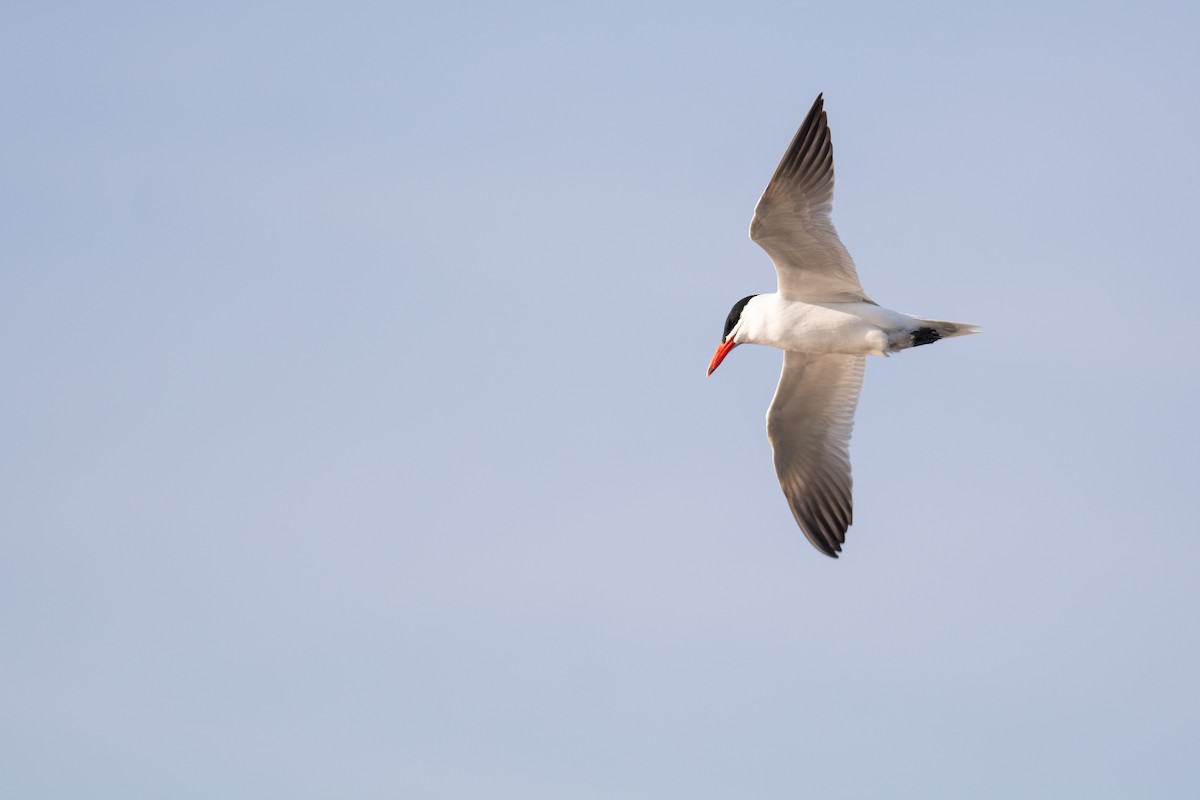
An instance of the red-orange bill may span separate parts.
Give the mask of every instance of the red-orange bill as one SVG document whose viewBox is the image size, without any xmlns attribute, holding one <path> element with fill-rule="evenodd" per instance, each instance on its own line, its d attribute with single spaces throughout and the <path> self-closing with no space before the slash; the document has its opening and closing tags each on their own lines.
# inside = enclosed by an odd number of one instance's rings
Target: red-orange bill
<svg viewBox="0 0 1200 800">
<path fill-rule="evenodd" d="M 707 371 L 707 376 L 711 376 L 726 356 L 736 345 L 735 340 L 731 337 L 728 341 L 723 342 L 717 349 L 711 361 Z"/>
</svg>

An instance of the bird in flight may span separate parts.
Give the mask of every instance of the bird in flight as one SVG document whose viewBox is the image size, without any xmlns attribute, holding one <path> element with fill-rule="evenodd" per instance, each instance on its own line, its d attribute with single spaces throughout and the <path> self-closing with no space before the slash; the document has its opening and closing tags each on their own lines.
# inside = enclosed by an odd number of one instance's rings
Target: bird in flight
<svg viewBox="0 0 1200 800">
<path fill-rule="evenodd" d="M 750 227 L 750 238 L 766 251 L 777 270 L 778 292 L 748 296 L 735 303 L 726 320 L 722 339 L 706 372 L 710 376 L 737 345 L 749 343 L 775 347 L 784 351 L 782 373 L 767 415 L 767 432 L 779 481 L 797 523 L 811 543 L 823 553 L 836 559 L 852 521 L 851 472 L 848 449 L 867 355 L 886 356 L 905 349 L 979 331 L 976 325 L 918 318 L 881 307 L 865 294 L 850 256 L 831 222 L 834 174 L 830 134 L 821 94 L 815 101 L 758 202 Z"/>
</svg>

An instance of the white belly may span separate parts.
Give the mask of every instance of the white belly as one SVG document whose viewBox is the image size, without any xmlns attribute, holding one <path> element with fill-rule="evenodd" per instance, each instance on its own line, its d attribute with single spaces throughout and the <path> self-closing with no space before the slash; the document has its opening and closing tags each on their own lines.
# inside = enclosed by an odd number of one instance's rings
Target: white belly
<svg viewBox="0 0 1200 800">
<path fill-rule="evenodd" d="M 889 345 L 889 337 L 909 327 L 913 320 L 906 315 L 866 303 L 829 304 L 817 305 L 784 299 L 777 294 L 756 296 L 748 306 L 736 335 L 737 341 L 771 346 L 785 350 L 820 354 L 833 353 L 856 355 L 885 355 Z"/>
</svg>

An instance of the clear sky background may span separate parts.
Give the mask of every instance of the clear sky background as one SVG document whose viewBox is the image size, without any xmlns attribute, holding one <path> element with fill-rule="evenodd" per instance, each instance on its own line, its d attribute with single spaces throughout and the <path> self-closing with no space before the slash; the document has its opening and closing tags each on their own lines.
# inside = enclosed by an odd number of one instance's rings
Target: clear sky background
<svg viewBox="0 0 1200 800">
<path fill-rule="evenodd" d="M 739 798 L 1194 798 L 1200 790 L 1197 462 L 1197 219 L 1200 214 L 1200 13 L 1195 3 L 638 3 L 6 3 L 0 11 L 0 420 L 0 795 L 9 798 L 687 800 Z M 819 556 L 796 528 L 775 480 L 763 422 L 782 358 L 770 349 L 739 348 L 710 380 L 703 373 L 734 300 L 775 288 L 771 263 L 746 235 L 753 206 L 805 111 L 825 91 L 839 174 L 834 218 L 871 296 L 900 311 L 983 324 L 985 334 L 870 361 L 853 444 L 857 518 L 840 561 Z"/>
</svg>

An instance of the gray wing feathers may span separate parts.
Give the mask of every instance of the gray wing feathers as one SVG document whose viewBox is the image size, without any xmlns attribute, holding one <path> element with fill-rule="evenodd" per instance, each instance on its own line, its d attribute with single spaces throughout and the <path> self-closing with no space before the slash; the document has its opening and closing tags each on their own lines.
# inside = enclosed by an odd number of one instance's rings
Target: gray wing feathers
<svg viewBox="0 0 1200 800">
<path fill-rule="evenodd" d="M 831 138 L 823 105 L 823 96 L 819 96 L 793 139 L 756 207 L 750 230 L 750 237 L 768 253 L 776 267 L 780 293 L 785 297 L 820 302 L 871 302 L 862 289 L 852 259 L 838 236 L 830 218 L 833 197 L 834 175 Z"/>
<path fill-rule="evenodd" d="M 852 482 L 848 448 L 864 373 L 865 357 L 844 355 L 812 355 L 785 351 L 782 374 L 773 400 L 767 414 L 767 429 L 781 486 L 797 522 L 811 543 L 826 555 L 837 558 L 852 520 Z"/>
</svg>

